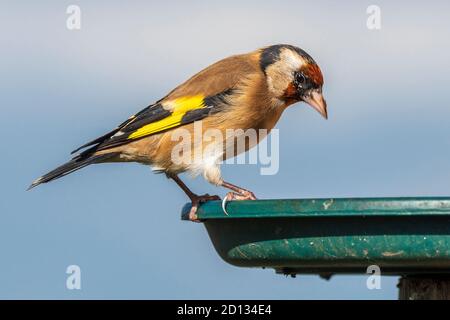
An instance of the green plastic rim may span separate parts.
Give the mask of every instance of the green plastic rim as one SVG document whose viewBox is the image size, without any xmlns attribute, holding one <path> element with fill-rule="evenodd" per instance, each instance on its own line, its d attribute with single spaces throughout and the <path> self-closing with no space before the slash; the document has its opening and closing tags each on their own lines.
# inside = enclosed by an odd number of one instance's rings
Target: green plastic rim
<svg viewBox="0 0 450 320">
<path fill-rule="evenodd" d="M 450 215 L 450 197 L 432 197 L 412 198 L 402 197 L 404 198 L 348 198 L 300 199 L 266 200 L 244 201 L 234 201 L 228 202 L 226 208 L 228 215 L 223 212 L 220 201 L 211 201 L 201 205 L 197 212 L 199 219 L 203 220 L 210 219 L 260 218 L 302 217 L 363 216 L 391 216 L 414 215 Z M 188 220 L 188 214 L 191 207 L 190 202 L 184 206 L 182 213 L 182 220 Z"/>
</svg>

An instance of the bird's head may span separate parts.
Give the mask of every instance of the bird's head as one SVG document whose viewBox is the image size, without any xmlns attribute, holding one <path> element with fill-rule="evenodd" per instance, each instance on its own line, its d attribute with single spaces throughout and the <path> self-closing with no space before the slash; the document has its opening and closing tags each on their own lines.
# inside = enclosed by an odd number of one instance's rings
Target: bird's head
<svg viewBox="0 0 450 320">
<path fill-rule="evenodd" d="M 323 77 L 320 69 L 314 60 L 306 52 L 299 48 L 289 45 L 275 45 L 261 49 L 260 65 L 266 77 L 268 87 L 270 94 L 287 105 L 302 101 L 307 103 L 316 110 L 327 120 L 327 106 L 322 94 Z"/>
</svg>

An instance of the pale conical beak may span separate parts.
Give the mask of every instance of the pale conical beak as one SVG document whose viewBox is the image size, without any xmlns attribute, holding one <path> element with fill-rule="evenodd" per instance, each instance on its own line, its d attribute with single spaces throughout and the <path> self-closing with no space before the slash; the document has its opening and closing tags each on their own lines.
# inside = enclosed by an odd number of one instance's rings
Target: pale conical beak
<svg viewBox="0 0 450 320">
<path fill-rule="evenodd" d="M 327 109 L 327 105 L 326 102 L 323 97 L 322 93 L 318 91 L 312 91 L 310 95 L 302 99 L 304 100 L 304 101 L 316 110 L 326 119 L 328 119 Z"/>
</svg>

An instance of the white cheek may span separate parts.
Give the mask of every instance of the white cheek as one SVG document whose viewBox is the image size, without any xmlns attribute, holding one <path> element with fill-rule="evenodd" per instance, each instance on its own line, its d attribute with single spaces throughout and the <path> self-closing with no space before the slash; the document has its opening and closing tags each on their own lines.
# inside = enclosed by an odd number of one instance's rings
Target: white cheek
<svg viewBox="0 0 450 320">
<path fill-rule="evenodd" d="M 281 55 L 281 59 L 289 70 L 289 71 L 293 71 L 298 70 L 301 68 L 304 63 L 303 59 L 296 54 L 289 50 L 285 50 Z"/>
<path fill-rule="evenodd" d="M 267 78 L 267 83 L 270 91 L 273 92 L 277 91 L 276 90 L 273 84 L 273 79 L 270 77 Z"/>
</svg>

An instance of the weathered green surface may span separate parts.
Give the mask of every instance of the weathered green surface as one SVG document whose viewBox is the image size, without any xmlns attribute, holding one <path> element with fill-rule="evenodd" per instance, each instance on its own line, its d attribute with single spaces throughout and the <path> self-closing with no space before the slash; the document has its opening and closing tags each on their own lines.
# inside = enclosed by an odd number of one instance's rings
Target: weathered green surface
<svg viewBox="0 0 450 320">
<path fill-rule="evenodd" d="M 249 267 L 269 267 L 283 273 L 348 273 L 365 272 L 368 266 L 375 264 L 381 267 L 382 274 L 450 273 L 450 198 L 380 198 L 378 199 L 314 199 L 238 201 L 227 204 L 228 217 L 224 214 L 219 201 L 209 202 L 199 207 L 199 218 L 203 220 L 215 248 L 222 258 L 233 265 Z M 184 220 L 191 205 L 186 205 L 183 209 Z"/>
</svg>

